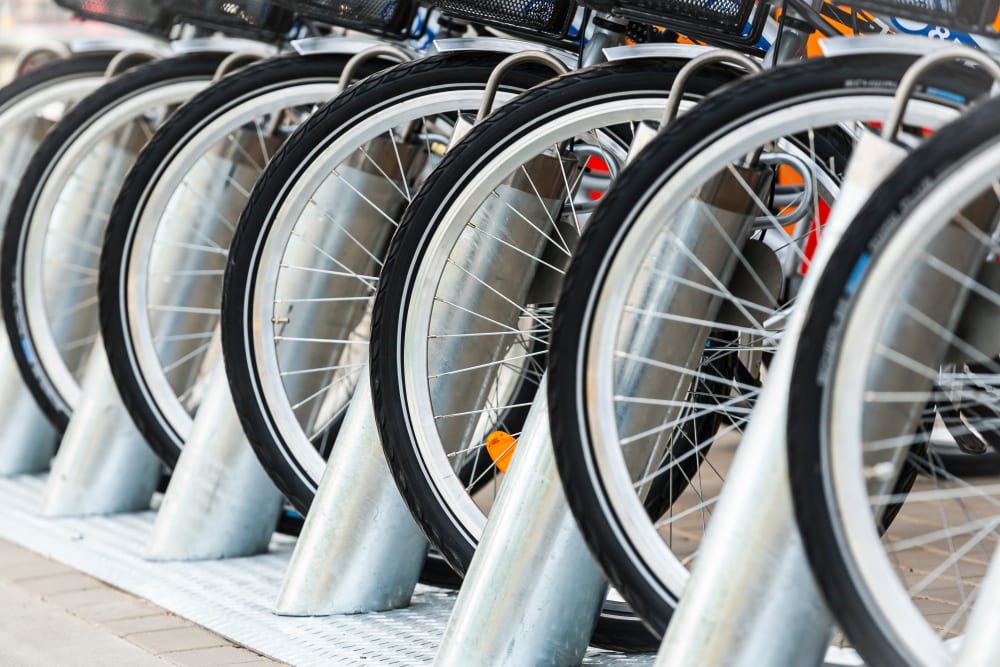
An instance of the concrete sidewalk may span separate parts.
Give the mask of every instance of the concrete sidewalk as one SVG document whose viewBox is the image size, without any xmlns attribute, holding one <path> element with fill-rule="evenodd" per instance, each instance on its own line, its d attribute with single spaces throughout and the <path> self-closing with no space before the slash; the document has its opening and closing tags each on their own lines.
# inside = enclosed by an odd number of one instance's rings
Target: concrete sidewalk
<svg viewBox="0 0 1000 667">
<path fill-rule="evenodd" d="M 217 665 L 280 664 L 244 648 L 146 601 L 109 586 L 96 579 L 6 541 L 0 540 L 0 666 L 132 666 L 181 665 L 187 667 Z"/>
</svg>

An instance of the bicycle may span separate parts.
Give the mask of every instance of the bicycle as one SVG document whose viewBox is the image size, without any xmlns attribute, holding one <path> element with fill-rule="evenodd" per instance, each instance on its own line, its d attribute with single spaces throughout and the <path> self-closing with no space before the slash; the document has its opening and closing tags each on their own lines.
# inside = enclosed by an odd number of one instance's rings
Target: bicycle
<svg viewBox="0 0 1000 667">
<path fill-rule="evenodd" d="M 844 56 L 786 66 L 729 87 L 668 127 L 627 170 L 600 204 L 572 259 L 556 311 L 550 358 L 550 420 L 564 489 L 586 539 L 614 585 L 658 634 L 664 630 L 680 595 L 732 453 L 733 441 L 749 418 L 769 361 L 811 255 L 806 239 L 814 238 L 834 200 L 856 137 L 854 128 L 885 120 L 898 82 L 915 58 L 899 55 L 865 63 L 865 56 Z M 931 94 L 907 121 L 917 128 L 937 128 L 955 115 L 948 102 Z M 972 80 L 934 81 L 965 103 L 985 91 Z M 789 186 L 812 183 L 809 192 Z"/>
<path fill-rule="evenodd" d="M 992 541 L 995 476 L 976 471 L 976 454 L 961 471 L 944 464 L 935 452 L 934 405 L 954 406 L 963 426 L 993 447 L 995 423 L 994 382 L 996 367 L 991 320 L 996 308 L 995 262 L 997 102 L 993 99 L 936 133 L 894 169 L 856 214 L 818 278 L 795 352 L 788 415 L 788 455 L 795 512 L 811 565 L 827 601 L 851 642 L 868 662 L 891 665 L 953 664 L 961 640 L 963 655 L 976 656 L 976 646 L 993 638 L 973 634 L 986 570 L 996 553 Z M 922 475 L 907 493 L 899 491 L 898 480 L 911 468 Z M 880 520 L 890 508 L 902 505 L 891 527 Z"/>
</svg>

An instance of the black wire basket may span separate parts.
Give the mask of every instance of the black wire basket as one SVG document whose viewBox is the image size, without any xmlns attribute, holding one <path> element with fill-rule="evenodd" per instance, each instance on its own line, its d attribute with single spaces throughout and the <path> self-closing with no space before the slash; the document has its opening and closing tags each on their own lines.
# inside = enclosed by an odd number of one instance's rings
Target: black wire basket
<svg viewBox="0 0 1000 667">
<path fill-rule="evenodd" d="M 80 18 L 98 21 L 150 34 L 164 35 L 169 32 L 174 18 L 168 9 L 155 0 L 55 0 L 56 4 L 70 11 Z"/>
<path fill-rule="evenodd" d="M 854 8 L 906 19 L 918 21 L 952 29 L 977 34 L 989 34 L 997 32 L 994 27 L 1000 13 L 1000 0 L 858 0 L 844 3 Z"/>
<path fill-rule="evenodd" d="M 409 36 L 417 5 L 413 0 L 277 0 L 276 3 L 304 18 L 339 27 L 347 28 L 369 33 L 402 37 Z"/>
<path fill-rule="evenodd" d="M 599 11 L 611 11 L 639 23 L 658 26 L 683 34 L 689 37 L 717 44 L 740 46 L 751 46 L 759 42 L 770 8 L 769 1 L 745 0 L 582 0 L 585 5 Z"/>
<path fill-rule="evenodd" d="M 255 39 L 272 40 L 288 33 L 294 23 L 295 17 L 294 13 L 276 5 L 269 0 L 159 0 L 162 6 L 170 10 L 178 19 L 235 36 L 247 37 Z"/>
<path fill-rule="evenodd" d="M 427 4 L 437 8 L 446 15 L 468 21 L 472 23 L 495 27 L 514 32 L 543 36 L 559 40 L 565 38 L 574 15 L 577 5 L 573 0 L 422 0 Z"/>
</svg>

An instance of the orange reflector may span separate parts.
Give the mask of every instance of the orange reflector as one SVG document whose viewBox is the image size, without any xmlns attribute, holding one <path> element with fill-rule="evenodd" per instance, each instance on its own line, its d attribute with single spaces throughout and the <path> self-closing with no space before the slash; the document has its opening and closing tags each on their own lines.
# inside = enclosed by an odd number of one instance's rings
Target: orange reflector
<svg viewBox="0 0 1000 667">
<path fill-rule="evenodd" d="M 488 435 L 486 439 L 486 449 L 491 458 L 502 473 L 506 473 L 512 459 L 517 443 L 516 437 L 502 431 L 495 431 Z"/>
</svg>

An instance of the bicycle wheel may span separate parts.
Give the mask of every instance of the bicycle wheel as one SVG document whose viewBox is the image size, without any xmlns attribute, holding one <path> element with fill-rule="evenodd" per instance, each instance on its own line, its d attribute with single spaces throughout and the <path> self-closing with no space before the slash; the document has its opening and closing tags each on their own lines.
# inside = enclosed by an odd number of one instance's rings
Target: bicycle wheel
<svg viewBox="0 0 1000 667">
<path fill-rule="evenodd" d="M 79 397 L 79 378 L 97 333 L 97 268 L 101 242 L 111 206 L 127 170 L 156 127 L 178 106 L 208 85 L 224 54 L 201 54 L 174 58 L 145 65 L 120 76 L 79 102 L 46 137 L 30 161 L 12 204 L 4 239 L 0 277 L 5 323 L 22 376 L 42 409 L 57 428 L 64 429 Z"/>
<path fill-rule="evenodd" d="M 574 256 L 561 295 L 553 331 L 549 398 L 551 427 L 560 474 L 569 502 L 587 541 L 611 581 L 657 634 L 663 633 L 684 586 L 742 430 L 752 412 L 786 316 L 794 306 L 799 283 L 829 207 L 839 194 L 839 183 L 859 126 L 883 121 L 892 105 L 896 82 L 914 59 L 887 55 L 876 62 L 858 57 L 839 57 L 792 65 L 733 84 L 679 120 L 635 159 L 599 207 Z M 956 116 L 955 103 L 924 94 L 907 119 L 921 128 L 934 128 Z M 963 99 L 978 88 L 958 74 L 942 87 Z"/>
<path fill-rule="evenodd" d="M 101 331 L 113 374 L 125 405 L 146 441 L 168 468 L 173 468 L 188 436 L 213 363 L 220 362 L 218 327 L 223 275 L 236 224 L 252 189 L 273 154 L 311 112 L 337 94 L 340 74 L 350 55 L 281 56 L 240 70 L 191 99 L 160 128 L 138 157 L 115 202 L 103 244 L 99 281 Z"/>
<path fill-rule="evenodd" d="M 222 306 L 222 338 L 225 361 L 235 404 L 250 443 L 276 485 L 299 512 L 306 515 L 316 492 L 340 422 L 366 359 L 368 310 L 385 247 L 407 201 L 439 159 L 451 135 L 457 114 L 476 111 L 488 76 L 504 56 L 496 53 L 464 53 L 429 57 L 398 66 L 362 81 L 315 113 L 280 149 L 255 187 L 241 219 L 229 255 Z M 500 99 L 545 79 L 549 71 L 529 66 L 512 71 Z M 432 553 L 421 580 L 454 588 L 458 583 L 448 566 Z"/>
<path fill-rule="evenodd" d="M 0 222 L 5 223 L 10 205 L 28 162 L 45 135 L 71 106 L 106 82 L 104 74 L 112 58 L 108 53 L 76 56 L 43 65 L 0 89 L 0 161 L 5 167 L 0 179 Z"/>
<path fill-rule="evenodd" d="M 607 64 L 570 74 L 532 90 L 495 112 L 450 151 L 409 207 L 392 243 L 379 283 L 373 315 L 371 370 L 374 404 L 385 451 L 401 492 L 434 544 L 459 572 L 466 572 L 483 531 L 509 452 L 519 434 L 544 369 L 549 325 L 563 270 L 590 211 L 623 165 L 635 124 L 660 118 L 674 77 L 684 60 L 645 60 Z M 627 650 L 653 649 L 654 640 L 624 606 L 609 601 L 593 643 Z M 691 95 L 703 95 L 735 76 L 727 69 L 706 70 L 691 84 Z"/>
<path fill-rule="evenodd" d="M 993 325 L 1000 299 L 996 265 L 997 179 L 1000 174 L 1000 125 L 994 100 L 929 139 L 882 184 L 854 219 L 820 277 L 795 355 L 788 414 L 789 464 L 797 519 L 815 575 L 846 634 L 870 665 L 952 665 L 957 641 L 975 604 L 978 586 L 996 550 L 997 477 L 977 474 L 974 455 L 966 455 L 968 470 L 943 465 L 933 448 L 924 450 L 912 433 L 925 405 L 958 405 L 967 427 L 982 435 L 997 428 L 995 395 L 999 366 Z M 904 463 L 924 473 L 906 497 L 894 493 L 892 485 Z M 904 503 L 893 525 L 882 535 L 875 522 L 889 503 Z"/>
</svg>

